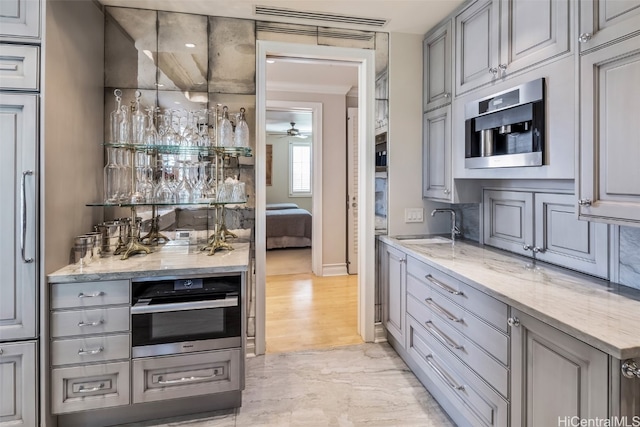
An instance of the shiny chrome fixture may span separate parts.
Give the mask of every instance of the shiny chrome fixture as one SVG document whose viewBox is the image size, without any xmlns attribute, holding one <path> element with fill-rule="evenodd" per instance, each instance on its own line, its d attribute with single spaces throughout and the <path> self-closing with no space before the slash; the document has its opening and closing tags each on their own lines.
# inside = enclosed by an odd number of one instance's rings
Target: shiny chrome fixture
<svg viewBox="0 0 640 427">
<path fill-rule="evenodd" d="M 451 215 L 451 238 L 452 242 L 455 242 L 455 237 L 456 235 L 460 235 L 461 233 L 459 229 L 456 224 L 456 214 L 454 210 L 452 209 L 435 209 L 431 212 L 431 216 L 434 217 L 436 213 L 450 213 Z"/>
</svg>

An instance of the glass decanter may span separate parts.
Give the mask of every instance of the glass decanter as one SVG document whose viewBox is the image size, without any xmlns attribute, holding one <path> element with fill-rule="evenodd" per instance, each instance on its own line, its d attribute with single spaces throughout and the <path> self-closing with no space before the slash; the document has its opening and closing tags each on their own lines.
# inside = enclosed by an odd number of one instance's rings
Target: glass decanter
<svg viewBox="0 0 640 427">
<path fill-rule="evenodd" d="M 131 120 L 131 142 L 134 144 L 144 144 L 145 129 L 146 130 L 145 122 L 146 118 L 141 109 L 140 100 L 141 96 L 141 92 L 137 89 L 135 92 L 135 109 L 132 115 Z"/>
<path fill-rule="evenodd" d="M 114 93 L 116 100 L 116 106 L 115 110 L 110 113 L 110 130 L 108 140 L 108 142 L 114 144 L 119 141 L 119 128 L 122 117 L 121 108 L 121 101 L 122 91 L 119 89 L 115 89 Z"/>
<path fill-rule="evenodd" d="M 131 126 L 130 107 L 125 106 L 121 106 L 121 115 L 119 123 L 118 138 L 118 143 L 123 144 L 127 144 L 130 142 L 131 130 Z"/>
<path fill-rule="evenodd" d="M 228 107 L 224 105 L 222 117 L 220 123 L 220 139 L 218 142 L 221 147 L 233 147 L 233 127 L 229 117 L 228 111 Z"/>
<path fill-rule="evenodd" d="M 116 148 L 112 147 L 106 147 L 107 159 L 103 174 L 104 180 L 104 202 L 110 204 L 119 202 L 120 168 L 116 162 Z"/>
<path fill-rule="evenodd" d="M 130 158 L 130 152 L 125 149 L 117 149 L 117 162 L 120 166 L 119 193 L 119 197 L 120 201 L 124 202 L 128 202 L 130 197 L 132 193 L 132 168 Z"/>
<path fill-rule="evenodd" d="M 159 178 L 154 188 L 153 193 L 154 200 L 159 203 L 171 203 L 175 202 L 174 194 L 172 189 L 166 179 L 166 175 L 165 166 L 162 161 L 158 161 Z"/>
<path fill-rule="evenodd" d="M 234 142 L 235 147 L 249 147 L 249 128 L 245 118 L 245 108 L 241 108 L 238 116 L 238 120 L 235 131 Z"/>
<path fill-rule="evenodd" d="M 157 144 L 159 139 L 159 135 L 154 124 L 154 114 L 157 108 L 153 107 L 148 107 L 146 110 L 148 115 L 147 124 L 144 135 L 144 145 L 151 146 Z"/>
</svg>

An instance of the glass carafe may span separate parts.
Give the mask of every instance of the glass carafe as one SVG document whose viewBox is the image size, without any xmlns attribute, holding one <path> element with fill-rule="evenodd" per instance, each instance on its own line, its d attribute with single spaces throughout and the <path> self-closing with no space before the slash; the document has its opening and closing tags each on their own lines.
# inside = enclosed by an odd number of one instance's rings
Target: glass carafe
<svg viewBox="0 0 640 427">
<path fill-rule="evenodd" d="M 177 185 L 174 191 L 175 197 L 178 203 L 190 203 L 193 199 L 193 188 L 191 183 L 191 179 L 189 175 L 191 170 L 190 164 L 187 162 L 181 162 L 178 172 L 179 176 Z"/>
<path fill-rule="evenodd" d="M 159 178 L 153 190 L 154 194 L 153 196 L 155 201 L 159 203 L 171 203 L 175 202 L 174 194 L 172 189 L 167 181 L 166 176 L 165 164 L 159 160 L 157 164 L 158 170 L 158 174 Z"/>
<path fill-rule="evenodd" d="M 131 126 L 130 107 L 125 106 L 121 106 L 121 115 L 119 123 L 118 143 L 123 144 L 127 144 L 130 142 L 131 130 Z"/>
<path fill-rule="evenodd" d="M 104 168 L 103 176 L 104 178 L 104 202 L 110 204 L 116 203 L 119 201 L 120 193 L 119 187 L 120 183 L 120 168 L 116 162 L 116 148 L 108 147 L 106 148 L 107 162 Z"/>
<path fill-rule="evenodd" d="M 249 128 L 245 118 L 245 108 L 241 108 L 238 116 L 238 120 L 235 131 L 234 142 L 235 147 L 249 147 Z"/>
<path fill-rule="evenodd" d="M 154 124 L 154 114 L 157 108 L 153 107 L 148 107 L 146 110 L 148 115 L 147 122 L 147 126 L 144 135 L 144 144 L 148 146 L 154 145 L 158 143 L 159 134 Z"/>
<path fill-rule="evenodd" d="M 144 144 L 145 129 L 146 131 L 145 120 L 145 116 L 142 111 L 140 103 L 141 93 L 138 89 L 135 92 L 135 109 L 132 115 L 131 120 L 131 125 L 132 129 L 131 134 L 132 138 L 131 142 L 134 144 Z"/>
<path fill-rule="evenodd" d="M 223 110 L 222 117 L 220 121 L 220 135 L 219 146 L 226 147 L 233 147 L 233 127 L 229 118 L 228 107 L 224 105 Z"/>
<path fill-rule="evenodd" d="M 115 110 L 110 113 L 110 129 L 109 133 L 108 142 L 114 144 L 119 141 L 119 131 L 120 123 L 122 118 L 121 105 L 121 99 L 122 91 L 119 89 L 115 89 L 114 93 L 116 100 L 116 106 Z"/>
<path fill-rule="evenodd" d="M 120 168 L 119 190 L 119 195 L 120 201 L 124 202 L 128 202 L 132 193 L 132 168 L 130 158 L 130 152 L 125 149 L 117 149 L 117 162 Z"/>
</svg>

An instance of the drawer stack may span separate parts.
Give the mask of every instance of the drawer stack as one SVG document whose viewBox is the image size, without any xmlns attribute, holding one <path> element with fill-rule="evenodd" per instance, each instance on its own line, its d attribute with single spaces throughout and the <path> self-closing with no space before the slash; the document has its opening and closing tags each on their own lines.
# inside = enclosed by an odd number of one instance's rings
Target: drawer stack
<svg viewBox="0 0 640 427">
<path fill-rule="evenodd" d="M 406 348 L 410 356 L 424 375 L 440 393 L 431 392 L 435 395 L 442 394 L 457 407 L 456 413 L 450 415 L 461 425 L 508 426 L 509 366 L 509 340 L 507 326 L 508 309 L 507 305 L 415 259 L 407 257 L 407 323 Z"/>
<path fill-rule="evenodd" d="M 51 323 L 52 413 L 58 414 L 130 404 L 130 307 L 129 280 L 110 281 L 51 285 Z"/>
</svg>

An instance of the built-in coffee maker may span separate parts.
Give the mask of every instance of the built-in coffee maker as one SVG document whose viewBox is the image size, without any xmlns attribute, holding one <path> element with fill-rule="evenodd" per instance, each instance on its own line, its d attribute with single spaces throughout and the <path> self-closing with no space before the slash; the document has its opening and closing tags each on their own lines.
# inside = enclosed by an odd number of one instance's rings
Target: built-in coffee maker
<svg viewBox="0 0 640 427">
<path fill-rule="evenodd" d="M 545 129 L 545 80 L 541 78 L 469 103 L 465 104 L 465 168 L 521 167 L 526 166 L 542 166 L 544 161 Z"/>
</svg>

